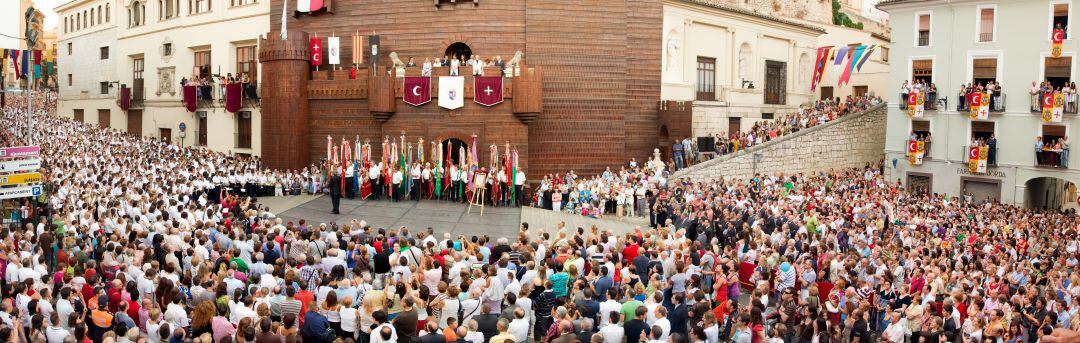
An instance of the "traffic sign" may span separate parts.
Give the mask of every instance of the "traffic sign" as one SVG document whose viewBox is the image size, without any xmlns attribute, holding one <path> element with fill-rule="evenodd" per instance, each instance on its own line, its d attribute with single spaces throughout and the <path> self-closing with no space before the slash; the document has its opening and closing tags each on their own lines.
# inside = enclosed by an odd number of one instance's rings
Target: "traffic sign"
<svg viewBox="0 0 1080 343">
<path fill-rule="evenodd" d="M 30 157 L 36 157 L 40 155 L 40 146 L 20 146 L 18 147 L 14 147 L 0 148 L 0 158 Z"/>
<path fill-rule="evenodd" d="M 27 197 L 37 196 L 41 195 L 42 191 L 42 185 L 32 185 L 30 186 L 24 186 L 8 188 L 0 188 L 0 200 L 5 199 L 9 199 Z"/>
<path fill-rule="evenodd" d="M 37 172 L 31 173 L 24 173 L 5 175 L 0 175 L 0 186 L 21 185 L 26 184 L 39 183 L 43 180 L 41 174 Z"/>
<path fill-rule="evenodd" d="M 186 124 L 183 122 L 182 121 L 179 125 L 179 130 L 182 132 L 186 130 Z"/>
<path fill-rule="evenodd" d="M 0 172 L 14 172 L 35 171 L 41 167 L 41 158 L 31 158 L 29 159 L 0 161 Z"/>
</svg>

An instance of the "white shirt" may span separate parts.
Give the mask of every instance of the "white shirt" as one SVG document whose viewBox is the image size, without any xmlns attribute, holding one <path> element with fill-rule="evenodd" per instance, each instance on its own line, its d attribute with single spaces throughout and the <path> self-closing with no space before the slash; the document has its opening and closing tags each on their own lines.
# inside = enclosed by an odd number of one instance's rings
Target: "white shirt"
<svg viewBox="0 0 1080 343">
<path fill-rule="evenodd" d="M 385 343 L 396 342 L 397 338 L 396 331 L 393 326 L 388 323 L 385 323 L 378 326 L 372 330 L 369 336 L 369 342 L 374 343 Z M 391 331 L 391 336 L 389 340 L 383 340 L 380 332 L 383 327 L 389 327 Z"/>
<path fill-rule="evenodd" d="M 599 332 L 604 338 L 604 343 L 621 343 L 625 335 L 624 328 L 617 325 L 608 323 L 608 324 L 601 328 Z"/>
<path fill-rule="evenodd" d="M 515 319 L 509 324 L 508 328 L 508 332 L 514 335 L 516 341 L 520 343 L 525 342 L 528 337 L 529 330 L 530 326 L 527 318 L 522 318 L 520 319 Z"/>
<path fill-rule="evenodd" d="M 657 319 L 653 326 L 659 326 L 662 330 L 662 334 L 659 340 L 662 341 L 667 341 L 668 337 L 671 332 L 671 325 L 669 320 L 665 317 L 666 318 L 661 318 Z"/>
<path fill-rule="evenodd" d="M 610 323 L 610 315 L 612 311 L 617 311 L 617 312 L 621 310 L 621 304 L 615 300 L 609 299 L 599 304 L 600 325 L 606 325 Z"/>
</svg>

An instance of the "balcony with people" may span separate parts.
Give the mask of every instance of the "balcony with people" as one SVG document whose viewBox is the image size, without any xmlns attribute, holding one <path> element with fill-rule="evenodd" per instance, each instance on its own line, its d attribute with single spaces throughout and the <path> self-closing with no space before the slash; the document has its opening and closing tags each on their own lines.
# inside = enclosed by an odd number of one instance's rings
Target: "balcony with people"
<svg viewBox="0 0 1080 343">
<path fill-rule="evenodd" d="M 899 106 L 900 110 L 907 110 L 909 105 L 909 97 L 913 92 L 922 93 L 924 110 L 935 111 L 939 109 L 939 103 L 946 99 L 939 98 L 939 93 L 936 84 L 922 80 L 917 80 L 914 82 L 910 82 L 905 81 L 901 87 Z"/>
<path fill-rule="evenodd" d="M 980 106 L 988 106 L 988 112 L 995 113 L 1001 113 L 1005 111 L 1006 105 L 1006 96 L 1002 91 L 1002 87 L 998 81 L 990 80 L 988 81 L 962 84 L 958 92 L 956 110 L 962 112 L 970 111 L 973 104 L 978 101 Z"/>
<path fill-rule="evenodd" d="M 1049 81 L 1033 82 L 1029 91 L 1030 97 L 1030 109 L 1032 113 L 1041 113 L 1046 106 L 1060 107 L 1063 114 L 1077 114 L 1078 108 L 1078 103 L 1077 90 L 1075 82 L 1064 82 L 1056 83 Z"/>
<path fill-rule="evenodd" d="M 1035 161 L 1035 166 L 1047 168 L 1058 168 L 1067 169 L 1070 149 L 1068 138 L 1064 132 L 1064 126 L 1052 125 L 1044 125 L 1042 135 L 1036 137 L 1036 141 L 1034 145 Z"/>
<path fill-rule="evenodd" d="M 231 73 L 223 75 L 217 74 L 209 74 L 182 79 L 180 84 L 184 87 L 194 87 L 195 91 L 196 108 L 203 109 L 218 107 L 225 107 L 232 91 L 236 91 L 241 108 L 252 108 L 260 106 L 259 91 L 258 84 L 250 79 L 245 73 L 234 77 Z"/>
</svg>

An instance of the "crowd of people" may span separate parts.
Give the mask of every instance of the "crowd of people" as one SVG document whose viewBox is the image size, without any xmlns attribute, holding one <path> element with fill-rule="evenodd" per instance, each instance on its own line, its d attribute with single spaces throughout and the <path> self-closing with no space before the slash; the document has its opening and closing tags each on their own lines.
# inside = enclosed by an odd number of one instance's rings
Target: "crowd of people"
<svg viewBox="0 0 1080 343">
<path fill-rule="evenodd" d="M 972 100 L 977 92 L 985 94 L 990 97 L 987 99 L 989 108 L 988 111 L 995 112 L 999 112 L 1004 111 L 1005 104 L 1001 86 L 999 81 L 989 81 L 985 82 L 961 84 L 958 94 L 961 101 L 958 102 L 957 111 L 970 111 Z"/>
<path fill-rule="evenodd" d="M 483 59 L 477 54 L 473 54 L 468 56 L 455 54 L 432 58 L 426 57 L 420 66 L 422 76 L 432 76 L 433 68 L 449 68 L 449 76 L 460 76 L 463 70 L 469 75 L 478 76 L 484 76 L 484 67 L 499 67 L 500 71 L 505 69 L 507 63 L 499 56 L 489 59 Z M 406 68 L 416 67 L 418 66 L 414 58 L 411 56 L 405 64 Z"/>
<path fill-rule="evenodd" d="M 206 72 L 205 73 L 182 78 L 180 82 L 180 86 L 194 86 L 196 90 L 196 95 L 197 99 L 209 101 L 214 100 L 214 87 L 218 86 L 220 100 L 226 99 L 226 86 L 229 84 L 241 83 L 241 97 L 249 99 L 258 99 L 257 86 L 252 78 L 246 73 L 239 73 L 235 77 L 231 72 L 224 75 L 216 75 Z"/>
<path fill-rule="evenodd" d="M 750 179 L 657 180 L 646 171 L 648 227 L 617 233 L 599 228 L 536 228 L 522 223 L 517 237 L 455 236 L 421 228 L 376 228 L 359 218 L 339 223 L 284 222 L 253 199 L 214 181 L 214 177 L 259 170 L 257 162 L 101 130 L 57 117 L 38 116 L 34 140 L 42 143 L 46 181 L 52 188 L 42 211 L 16 226 L 0 228 L 0 342 L 260 342 L 456 342 L 660 343 L 705 342 L 1073 342 L 1080 339 L 1080 261 L 1076 212 L 1027 210 L 994 202 L 911 192 L 882 176 L 882 165 L 814 173 L 758 175 Z M 5 125 L 0 138 L 7 145 L 20 145 L 26 113 L 9 106 L 0 118 Z M 598 177 L 597 183 L 636 178 L 622 170 Z"/>
</svg>

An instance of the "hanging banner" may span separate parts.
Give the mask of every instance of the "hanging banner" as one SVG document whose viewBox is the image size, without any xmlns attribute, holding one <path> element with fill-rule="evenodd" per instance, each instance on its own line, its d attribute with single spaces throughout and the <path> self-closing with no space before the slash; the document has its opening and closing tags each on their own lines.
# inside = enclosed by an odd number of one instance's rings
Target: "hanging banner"
<svg viewBox="0 0 1080 343">
<path fill-rule="evenodd" d="M 327 45 L 328 63 L 331 65 L 336 65 L 340 64 L 340 37 L 327 37 Z"/>
<path fill-rule="evenodd" d="M 0 186 L 9 186 L 13 185 L 34 184 L 42 182 L 42 175 L 36 171 L 31 173 L 24 173 L 4 175 L 0 175 Z"/>
<path fill-rule="evenodd" d="M 988 147 L 984 146 L 978 148 L 979 153 L 979 157 L 977 169 L 977 173 L 986 173 L 987 171 Z"/>
<path fill-rule="evenodd" d="M 17 147 L 0 148 L 0 158 L 10 158 L 33 157 L 38 157 L 40 154 L 40 146 L 19 146 Z"/>
<path fill-rule="evenodd" d="M 322 65 L 322 57 L 323 53 L 322 42 L 320 38 L 315 37 L 310 39 L 310 61 L 311 65 L 316 66 Z"/>
<path fill-rule="evenodd" d="M 364 64 L 364 57 L 363 36 L 358 35 L 354 35 L 352 38 L 352 54 L 353 64 Z"/>
<path fill-rule="evenodd" d="M 988 119 L 988 114 L 990 106 L 990 95 L 986 92 L 982 92 L 980 97 L 980 104 L 978 114 L 979 119 L 984 119 L 982 120 Z"/>
<path fill-rule="evenodd" d="M 1052 120 L 1054 122 L 1061 122 L 1062 120 L 1063 110 L 1065 95 L 1061 93 L 1055 93 L 1053 101 Z"/>
<path fill-rule="evenodd" d="M 196 97 L 197 95 L 197 91 L 196 86 L 190 84 L 182 87 L 182 91 L 183 101 L 188 112 L 195 112 L 197 103 Z"/>
<path fill-rule="evenodd" d="M 916 163 L 917 165 L 921 165 L 926 152 L 925 149 L 925 142 L 923 141 L 917 141 L 916 152 Z"/>
<path fill-rule="evenodd" d="M 323 0 L 297 0 L 297 12 L 301 12 L 306 13 L 313 12 L 323 8 Z"/>
<path fill-rule="evenodd" d="M 464 77 L 460 76 L 441 76 L 439 79 L 439 94 L 438 105 L 441 107 L 452 110 L 460 108 L 464 106 Z"/>
<path fill-rule="evenodd" d="M 225 86 L 226 88 L 225 93 L 226 97 L 225 108 L 228 112 L 234 113 L 238 112 L 242 105 L 242 83 L 229 83 Z"/>
<path fill-rule="evenodd" d="M 825 60 L 828 56 L 828 54 L 830 47 L 821 47 L 817 49 L 817 55 L 814 64 L 813 74 L 811 82 L 811 91 L 814 91 L 819 80 L 824 66 Z"/>
<path fill-rule="evenodd" d="M 1052 36 L 1052 42 L 1051 57 L 1057 58 L 1061 56 L 1062 52 L 1062 44 L 1064 39 L 1065 31 L 1061 29 L 1054 29 Z"/>
<path fill-rule="evenodd" d="M 38 185 L 34 185 L 30 186 L 25 186 L 8 188 L 4 188 L 0 189 L 0 200 L 9 199 L 28 197 L 36 197 L 42 195 L 42 186 Z"/>
<path fill-rule="evenodd" d="M 980 154 L 980 147 L 969 147 L 968 160 L 968 171 L 972 173 L 978 173 L 979 168 Z"/>
<path fill-rule="evenodd" d="M 910 164 L 915 165 L 922 165 L 922 157 L 920 154 L 920 145 L 925 149 L 925 143 L 913 139 L 908 142 L 907 156 Z"/>
<path fill-rule="evenodd" d="M 916 110 L 915 108 L 917 104 L 918 94 L 917 92 L 912 92 L 907 94 L 907 110 L 909 117 L 916 117 Z"/>
<path fill-rule="evenodd" d="M 503 102 L 503 78 L 500 76 L 474 76 L 474 100 L 475 102 L 485 106 L 492 106 Z"/>
<path fill-rule="evenodd" d="M 981 116 L 983 112 L 981 110 L 983 93 L 975 92 L 968 95 L 968 102 L 970 110 L 969 118 L 973 120 L 980 119 L 987 119 Z"/>
<path fill-rule="evenodd" d="M 1054 93 L 1046 93 L 1042 95 L 1041 104 L 1041 108 L 1042 118 L 1043 122 L 1053 122 Z"/>
<path fill-rule="evenodd" d="M 431 86 L 431 77 L 423 76 L 418 77 L 414 76 L 405 76 L 403 83 L 403 101 L 408 104 L 415 106 L 419 106 L 427 103 L 431 101 L 431 96 L 430 92 Z"/>
</svg>

